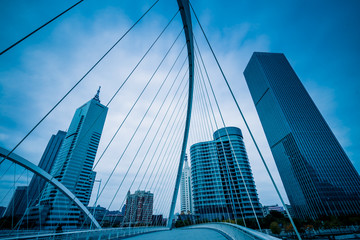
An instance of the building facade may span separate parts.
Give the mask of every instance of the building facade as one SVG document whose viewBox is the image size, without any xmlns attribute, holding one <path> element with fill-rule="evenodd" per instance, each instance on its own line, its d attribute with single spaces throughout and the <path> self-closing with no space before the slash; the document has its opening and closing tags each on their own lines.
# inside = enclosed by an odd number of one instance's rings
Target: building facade
<svg viewBox="0 0 360 240">
<path fill-rule="evenodd" d="M 50 173 L 54 164 L 56 158 L 58 154 L 59 150 L 66 135 L 66 132 L 62 131 L 58 131 L 56 135 L 52 135 L 41 158 L 39 163 L 38 166 L 39 167 L 48 173 Z M 33 206 L 37 204 L 39 201 L 40 194 L 44 187 L 45 187 L 46 181 L 46 180 L 35 174 L 32 178 L 29 185 L 29 191 L 28 189 L 29 195 L 28 197 L 29 201 L 29 206 Z"/>
<path fill-rule="evenodd" d="M 249 62 L 244 72 L 245 78 L 264 130 L 266 137 L 274 158 L 291 205 L 296 216 L 302 218 L 317 218 L 323 215 L 339 215 L 360 214 L 360 179 L 359 175 L 301 82 L 284 55 L 275 53 L 254 53 Z"/>
<path fill-rule="evenodd" d="M 22 224 L 25 227 L 33 227 L 39 220 L 39 214 L 36 205 L 39 201 L 40 195 L 46 184 L 46 180 L 35 174 L 34 174 L 30 182 L 29 186 L 25 187 L 21 187 L 21 191 L 17 189 L 15 193 L 19 196 L 14 198 L 16 198 L 17 203 L 15 207 L 16 211 L 14 212 L 17 217 L 21 218 L 25 214 L 27 215 L 23 218 L 27 220 L 22 222 Z M 38 165 L 41 168 L 47 172 L 50 173 L 52 167 L 66 133 L 67 132 L 59 131 L 56 135 L 52 135 L 42 156 Z M 12 206 L 13 202 L 11 200 L 7 209 L 10 209 L 10 213 L 12 213 Z M 21 193 L 20 198 L 19 195 L 20 191 Z M 34 212 L 34 208 L 36 209 Z"/>
<path fill-rule="evenodd" d="M 138 190 L 133 194 L 131 194 L 129 190 L 126 200 L 126 206 L 125 210 L 124 223 L 130 225 L 147 225 L 151 224 L 152 220 L 153 208 L 153 195 L 154 194 L 149 191 L 142 191 Z"/>
<path fill-rule="evenodd" d="M 274 211 L 279 212 L 285 215 L 286 213 L 283 207 L 282 206 L 278 206 L 277 204 L 275 205 L 263 206 L 263 210 L 264 216 L 265 216 L 269 215 L 271 211 Z"/>
<path fill-rule="evenodd" d="M 187 159 L 187 155 L 185 155 L 185 158 L 184 165 L 181 177 L 180 186 L 180 193 L 181 213 L 185 214 L 189 214 L 193 213 L 193 206 L 192 191 L 191 174 L 191 170 L 188 163 Z"/>
<path fill-rule="evenodd" d="M 254 218 L 254 213 L 258 218 L 263 216 L 249 162 L 243 141 L 243 137 L 240 129 L 235 127 L 228 127 L 217 130 L 213 135 L 214 141 L 196 143 L 190 147 L 192 180 L 193 190 L 194 213 L 204 219 L 210 220 L 217 219 L 237 219 Z"/>
<path fill-rule="evenodd" d="M 86 206 L 88 205 L 94 182 L 96 173 L 92 169 L 103 128 L 108 108 L 100 103 L 99 96 L 99 89 L 95 97 L 85 104 L 76 110 L 68 131 L 58 154 L 51 172 L 54 177 L 63 184 Z M 45 229 L 53 229 L 60 225 L 67 229 L 77 228 L 77 224 L 81 224 L 80 213 L 77 207 L 60 192 L 55 189 L 52 185 L 47 184 L 40 201 L 41 214 L 45 219 L 41 222 Z"/>
<path fill-rule="evenodd" d="M 6 210 L 6 207 L 2 206 L 0 206 L 0 218 L 2 218 Z"/>
<path fill-rule="evenodd" d="M 27 206 L 27 202 L 28 186 L 18 186 L 15 191 L 8 205 L 4 214 L 4 217 L 10 217 L 12 216 L 20 218 L 22 217 L 24 212 L 25 212 Z"/>
<path fill-rule="evenodd" d="M 104 219 L 105 215 L 109 214 L 108 213 L 108 211 L 105 207 L 101 207 L 100 205 L 91 207 L 88 206 L 87 208 L 89 211 L 94 217 L 98 222 L 100 222 L 104 220 L 104 225 L 109 225 L 110 227 L 110 223 L 107 224 Z M 92 223 L 90 219 L 88 217 L 86 220 L 86 224 L 88 225 L 92 225 Z"/>
</svg>

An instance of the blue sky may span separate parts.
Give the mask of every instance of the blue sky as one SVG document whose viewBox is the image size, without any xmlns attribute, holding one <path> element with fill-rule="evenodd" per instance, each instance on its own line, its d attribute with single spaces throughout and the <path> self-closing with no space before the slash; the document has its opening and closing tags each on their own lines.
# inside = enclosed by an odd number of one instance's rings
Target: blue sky
<svg viewBox="0 0 360 240">
<path fill-rule="evenodd" d="M 315 102 L 358 171 L 360 170 L 359 114 L 360 75 L 359 71 L 360 35 L 360 2 L 355 0 L 345 1 L 229 1 L 225 2 L 196 0 L 193 4 L 240 104 L 279 185 L 281 183 L 242 73 L 253 51 L 283 52 Z M 153 1 L 104 1 L 86 0 L 61 18 L 0 57 L 0 146 L 11 149 L 47 111 L 90 67 L 133 22 L 151 5 Z M 76 109 L 93 96 L 98 86 L 102 86 L 101 100 L 108 102 L 113 88 L 129 71 L 177 9 L 176 1 L 166 1 L 162 0 L 120 45 L 89 76 L 39 128 L 16 152 L 34 163 L 38 162 L 50 136 L 60 129 L 66 130 Z M 0 2 L 0 51 L 77 1 L 37 1 L 15 0 Z M 194 30 L 209 68 L 222 106 L 227 124 L 245 129 L 239 115 L 234 114 L 234 107 L 209 51 L 206 46 L 196 24 Z M 243 133 L 261 202 L 265 204 L 280 203 L 276 197 L 247 133 Z M 136 87 L 132 86 L 122 96 L 130 102 L 120 100 L 110 108 L 105 130 L 116 128 L 118 120 L 124 115 L 125 106 L 129 106 Z M 160 59 L 171 42 L 163 41 L 155 50 L 151 58 L 135 77 L 140 84 L 153 65 L 152 61 Z M 178 15 L 166 36 L 173 38 L 181 30 L 181 21 Z M 8 188 L 11 181 L 7 180 L 1 184 L 0 201 Z M 105 176 L 109 169 L 105 167 L 98 170 L 98 177 Z M 111 136 L 104 133 L 101 141 L 106 142 Z M 8 195 L 0 206 L 10 200 Z M 111 153 L 106 160 L 111 161 Z M 115 111 L 115 105 L 121 109 Z M 6 179 L 12 179 L 9 174 Z M 4 171 L 1 166 L 0 173 Z"/>
</svg>

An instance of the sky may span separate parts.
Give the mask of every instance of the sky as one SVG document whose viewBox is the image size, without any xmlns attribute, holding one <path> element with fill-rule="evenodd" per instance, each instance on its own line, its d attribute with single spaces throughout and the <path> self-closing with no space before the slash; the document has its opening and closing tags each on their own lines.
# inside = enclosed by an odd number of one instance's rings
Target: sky
<svg viewBox="0 0 360 240">
<path fill-rule="evenodd" d="M 268 165 L 286 201 L 286 195 L 269 148 L 242 72 L 254 51 L 283 52 L 287 58 L 357 170 L 360 171 L 360 150 L 359 101 L 360 85 L 359 78 L 360 28 L 359 1 L 276 1 L 229 1 L 225 2 L 196 0 L 192 2 L 196 12 L 258 143 Z M 153 1 L 146 0 L 132 1 L 104 1 L 86 0 L 51 24 L 4 54 L 0 56 L 0 146 L 11 150 L 21 139 L 72 86 L 151 5 Z M 102 103 L 107 103 L 115 91 L 177 10 L 176 1 L 160 1 L 150 12 L 114 49 L 25 141 L 15 152 L 37 165 L 51 135 L 60 130 L 66 130 L 76 109 L 93 97 L 98 87 L 102 86 L 100 96 Z M 193 17 L 194 32 L 207 66 L 227 126 L 236 126 L 242 129 L 249 159 L 262 205 L 280 204 L 253 144 L 236 109 L 214 60 Z M 16 0 L 0 2 L 0 49 L 1 51 L 77 1 L 37 1 Z M 112 135 L 169 47 L 181 30 L 181 19 L 178 15 L 154 48 L 110 106 L 97 157 L 104 150 Z M 103 185 L 124 147 L 156 91 L 157 85 L 144 94 L 144 103 L 140 105 L 124 127 L 114 144 L 97 168 L 97 179 L 102 179 Z M 151 122 L 151 117 L 144 121 L 145 126 L 127 152 L 104 193 L 104 198 L 99 203 L 106 206 L 126 172 L 132 158 L 129 154 L 135 152 Z M 14 176 L 21 176 L 15 186 L 25 185 L 31 176 L 27 171 L 24 175 L 19 167 L 4 171 L 10 164 L 6 161 L 0 168 L 0 206 L 6 206 L 11 198 Z M 180 36 L 163 67 L 153 82 L 160 84 L 184 44 L 184 37 Z M 201 123 L 193 119 L 188 147 L 195 142 L 212 140 L 210 131 L 197 134 L 196 125 L 200 128 Z M 126 180 L 118 195 L 113 208 L 118 208 L 130 185 Z M 176 172 L 173 168 L 160 182 L 159 189 L 165 188 Z M 140 164 L 137 160 L 129 173 L 130 178 L 135 175 Z M 175 68 L 179 69 L 186 56 L 182 53 Z M 193 116 L 197 116 L 199 108 L 195 101 Z M 164 204 L 160 201 L 156 211 L 161 212 Z M 156 111 L 151 108 L 149 116 L 155 117 Z M 91 202 L 92 204 L 97 190 L 95 185 Z M 155 106 L 161 106 L 161 101 L 156 101 Z"/>
</svg>

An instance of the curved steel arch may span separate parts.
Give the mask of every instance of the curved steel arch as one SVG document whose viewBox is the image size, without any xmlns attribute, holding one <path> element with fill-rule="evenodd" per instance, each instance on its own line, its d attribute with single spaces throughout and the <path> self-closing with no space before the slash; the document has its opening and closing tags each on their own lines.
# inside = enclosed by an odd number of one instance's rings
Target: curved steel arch
<svg viewBox="0 0 360 240">
<path fill-rule="evenodd" d="M 194 75 L 194 56 L 193 35 L 191 17 L 190 9 L 189 4 L 189 0 L 177 0 L 184 28 L 185 35 L 188 53 L 189 71 L 189 89 L 188 100 L 186 121 L 183 141 L 178 170 L 177 175 L 176 181 L 170 209 L 168 220 L 168 226 L 171 230 L 173 216 L 177 197 L 180 183 L 181 176 L 186 150 L 188 139 L 190 125 L 192 106 L 193 95 Z"/>
<path fill-rule="evenodd" d="M 100 225 L 93 216 L 83 204 L 73 193 L 51 175 L 39 167 L 25 159 L 21 157 L 16 154 L 12 153 L 8 156 L 8 155 L 10 151 L 7 150 L 1 147 L 0 148 L 0 156 L 13 162 L 31 171 L 41 177 L 45 179 L 50 183 L 56 187 L 58 189 L 67 197 L 78 206 L 80 210 L 88 216 L 92 222 L 96 227 L 96 228 L 101 229 Z"/>
</svg>

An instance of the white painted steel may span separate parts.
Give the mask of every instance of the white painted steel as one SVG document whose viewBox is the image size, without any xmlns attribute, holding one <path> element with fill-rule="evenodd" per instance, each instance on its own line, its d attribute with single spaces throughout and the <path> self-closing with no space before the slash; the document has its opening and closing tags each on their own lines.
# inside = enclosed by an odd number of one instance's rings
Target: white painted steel
<svg viewBox="0 0 360 240">
<path fill-rule="evenodd" d="M 43 178 L 58 189 L 59 190 L 67 197 L 77 206 L 78 206 L 81 211 L 88 216 L 91 221 L 96 227 L 96 228 L 101 229 L 100 225 L 93 216 L 78 198 L 69 190 L 61 183 L 57 180 L 51 175 L 39 167 L 27 160 L 17 155 L 18 154 L 11 153 L 6 159 L 15 163 L 29 170 L 39 176 Z M 4 148 L 0 147 L 0 157 L 4 158 L 8 155 L 10 151 L 9 151 Z"/>
</svg>

